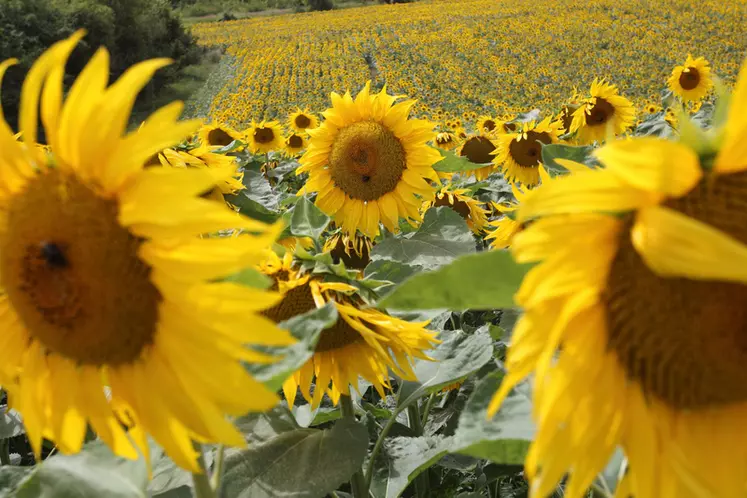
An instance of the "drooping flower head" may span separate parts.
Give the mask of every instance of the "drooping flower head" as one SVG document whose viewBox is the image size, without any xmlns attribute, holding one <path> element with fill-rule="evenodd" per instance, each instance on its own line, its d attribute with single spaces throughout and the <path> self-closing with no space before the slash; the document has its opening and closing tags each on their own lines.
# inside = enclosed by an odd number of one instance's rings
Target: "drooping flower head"
<svg viewBox="0 0 747 498">
<path fill-rule="evenodd" d="M 163 149 L 179 143 L 200 125 L 195 121 L 177 122 L 183 106 L 178 102 L 163 107 L 150 116 L 138 131 L 125 132 L 136 95 L 168 60 L 156 59 L 133 66 L 109 87 L 109 53 L 103 48 L 97 51 L 63 99 L 63 77 L 66 60 L 82 36 L 80 32 L 50 47 L 33 65 L 23 85 L 19 120 L 23 143 L 16 142 L 8 125 L 0 118 L 0 276 L 0 384 L 12 386 L 10 404 L 22 414 L 31 448 L 39 458 L 43 437 L 53 441 L 63 453 L 76 453 L 82 446 L 88 425 L 121 457 L 139 458 L 133 442 L 147 455 L 149 433 L 179 466 L 200 473 L 194 441 L 243 446 L 244 439 L 225 416 L 270 409 L 277 401 L 275 394 L 248 375 L 240 362 L 269 362 L 274 358 L 245 347 L 255 345 L 292 344 L 292 337 L 256 312 L 277 302 L 278 295 L 224 280 L 259 259 L 280 230 L 243 217 L 199 195 L 232 177 L 232 169 L 143 167 L 147 161 Z M 199 237 L 224 229 L 243 229 L 249 232 L 239 237 Z M 35 147 L 39 116 L 44 127 L 48 151 Z M 0 77 L 12 62 L 0 63 Z"/>
<path fill-rule="evenodd" d="M 398 231 L 400 217 L 416 226 L 421 220 L 418 208 L 423 200 L 433 198 L 433 189 L 426 179 L 436 180 L 436 175 L 432 167 L 441 157 L 438 151 L 426 144 L 434 138 L 433 123 L 423 120 L 407 118 L 416 101 L 410 100 L 395 103 L 397 97 L 388 95 L 385 88 L 375 95 L 370 93 L 369 82 L 354 99 L 348 92 L 343 97 L 336 93 L 331 93 L 332 107 L 323 113 L 325 120 L 318 128 L 309 131 L 311 138 L 309 147 L 301 159 L 297 174 L 309 172 L 309 179 L 299 194 L 318 192 L 315 203 L 321 210 L 330 215 L 343 230 L 351 234 L 358 230 L 370 237 L 378 235 L 381 221 L 389 231 Z"/>
<path fill-rule="evenodd" d="M 363 271 L 370 261 L 370 255 L 373 244 L 372 240 L 364 235 L 357 233 L 353 236 L 339 231 L 329 237 L 325 242 L 323 248 L 324 252 L 329 251 L 335 263 L 342 262 L 346 268 Z"/>
<path fill-rule="evenodd" d="M 469 190 L 462 188 L 456 188 L 451 185 L 445 185 L 437 192 L 433 201 L 425 202 L 422 207 L 423 213 L 432 207 L 449 207 L 461 216 L 466 222 L 469 228 L 476 234 L 481 234 L 487 223 L 487 211 L 483 206 L 481 202 L 475 199 L 470 195 Z"/>
<path fill-rule="evenodd" d="M 515 299 L 525 312 L 514 330 L 506 364 L 508 373 L 489 410 L 493 414 L 514 386 L 534 371 L 534 413 L 539 431 L 526 460 L 526 473 L 532 483 L 532 496 L 547 497 L 566 473 L 570 473 L 563 490 L 569 498 L 581 497 L 619 445 L 628 459 L 625 496 L 641 498 L 692 496 L 743 496 L 747 458 L 744 423 L 747 412 L 747 312 L 747 181 L 747 69 L 744 65 L 732 99 L 726 124 L 706 145 L 642 138 L 611 142 L 596 152 L 605 169 L 574 172 L 524 196 L 516 220 L 534 222 L 512 240 L 512 250 L 518 262 L 539 262 L 527 275 Z"/>
</svg>

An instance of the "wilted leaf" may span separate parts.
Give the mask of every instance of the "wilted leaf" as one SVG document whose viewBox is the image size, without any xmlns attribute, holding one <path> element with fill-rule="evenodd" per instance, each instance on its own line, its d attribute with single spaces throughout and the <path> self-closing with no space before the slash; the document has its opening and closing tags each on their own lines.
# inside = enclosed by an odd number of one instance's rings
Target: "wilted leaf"
<svg viewBox="0 0 747 498">
<path fill-rule="evenodd" d="M 385 297 L 378 305 L 379 307 L 403 310 L 448 309 L 456 311 L 469 309 L 482 310 L 514 307 L 513 296 L 519 288 L 524 277 L 531 265 L 517 264 L 508 251 L 488 251 L 460 257 L 450 264 L 435 271 L 418 274 L 406 280 Z"/>
<path fill-rule="evenodd" d="M 492 418 L 487 419 L 487 406 L 498 388 L 502 379 L 502 373 L 497 372 L 488 376 L 478 384 L 463 411 L 454 438 L 452 451 L 471 456 L 486 459 L 501 464 L 514 464 L 519 465 L 523 463 L 530 441 L 534 438 L 535 430 L 531 417 L 531 402 L 526 395 L 516 392 L 505 400 L 499 412 Z"/>
<path fill-rule="evenodd" d="M 286 498 L 321 498 L 335 489 L 361 468 L 368 446 L 368 432 L 365 426 L 348 419 L 339 420 L 330 430 L 300 429 L 284 433 L 262 444 L 252 446 L 248 449 L 231 453 L 226 459 L 220 494 L 221 498 L 275 498 L 279 496 Z"/>
</svg>

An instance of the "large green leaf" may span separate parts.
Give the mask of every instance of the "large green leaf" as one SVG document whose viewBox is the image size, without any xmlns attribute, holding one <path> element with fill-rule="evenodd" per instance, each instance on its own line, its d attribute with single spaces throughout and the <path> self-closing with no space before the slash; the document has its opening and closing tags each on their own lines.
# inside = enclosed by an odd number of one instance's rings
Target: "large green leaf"
<svg viewBox="0 0 747 498">
<path fill-rule="evenodd" d="M 17 411 L 12 409 L 8 410 L 6 405 L 0 405 L 0 440 L 17 436 L 25 433 L 25 429 L 20 415 Z"/>
<path fill-rule="evenodd" d="M 401 234 L 386 239 L 375 246 L 371 252 L 371 262 L 384 261 L 401 263 L 420 270 L 432 270 L 452 261 L 457 257 L 474 251 L 474 242 L 472 234 L 461 216 L 450 208 L 446 207 L 431 208 L 426 212 L 423 223 L 415 233 Z"/>
<path fill-rule="evenodd" d="M 369 440 L 366 427 L 349 419 L 339 420 L 330 430 L 300 429 L 283 433 L 263 444 L 255 445 L 246 450 L 233 452 L 225 459 L 225 470 L 220 491 L 220 498 L 275 498 L 281 496 L 285 498 L 321 498 L 333 491 L 343 482 L 349 479 L 353 473 L 360 470 L 366 454 Z"/>
<path fill-rule="evenodd" d="M 6 497 L 15 496 L 15 492 L 21 483 L 38 469 L 35 467 L 24 467 L 7 465 L 0 467 L 0 497 Z"/>
<path fill-rule="evenodd" d="M 469 334 L 459 331 L 452 331 L 446 332 L 440 336 L 442 343 L 428 355 L 435 361 L 418 360 L 413 368 L 418 382 L 408 382 L 403 385 L 403 390 L 400 394 L 399 410 L 425 394 L 437 391 L 448 385 L 461 380 L 476 372 L 492 358 L 492 339 L 488 333 L 488 326 L 483 326 L 473 334 Z"/>
<path fill-rule="evenodd" d="M 385 442 L 381 456 L 375 469 L 371 484 L 371 491 L 376 498 L 397 498 L 418 475 L 435 464 L 449 452 L 449 448 L 453 438 L 440 436 L 423 436 L 419 437 L 396 437 L 390 438 Z"/>
<path fill-rule="evenodd" d="M 128 498 L 147 497 L 148 474 L 144 460 L 130 460 L 115 456 L 102 441 L 95 441 L 85 445 L 82 451 L 75 455 L 55 455 L 46 460 L 18 486 L 15 496 L 19 498 Z"/>
<path fill-rule="evenodd" d="M 242 433 L 249 444 L 254 445 L 268 442 L 284 433 L 299 429 L 299 427 L 290 411 L 284 405 L 278 404 L 272 410 L 262 413 L 250 413 L 235 420 L 234 424 Z"/>
<path fill-rule="evenodd" d="M 492 418 L 487 418 L 487 408 L 489 403 L 499 386 L 503 376 L 499 371 L 486 377 L 478 384 L 460 417 L 458 427 L 454 437 L 452 451 L 479 458 L 490 460 L 497 463 L 519 465 L 523 463 L 530 441 L 534 438 L 535 430 L 531 417 L 531 402 L 527 395 L 516 391 L 505 400 L 498 413 Z"/>
<path fill-rule="evenodd" d="M 433 169 L 440 172 L 459 172 L 470 171 L 482 167 L 483 165 L 476 164 L 469 161 L 466 157 L 460 156 L 451 151 L 440 151 L 443 155 L 443 159 L 434 164 Z"/>
<path fill-rule="evenodd" d="M 531 266 L 516 263 L 508 251 L 487 251 L 481 253 L 463 256 L 436 271 L 418 274 L 406 280 L 396 288 L 379 303 L 379 307 L 403 310 L 448 309 L 456 311 L 469 309 L 480 310 L 514 307 L 513 296 L 520 286 L 524 276 Z"/>
<path fill-rule="evenodd" d="M 564 159 L 573 161 L 582 164 L 589 164 L 591 154 L 594 149 L 592 146 L 573 146 L 562 144 L 543 144 L 541 153 L 543 165 L 552 175 L 559 174 L 567 174 L 568 170 L 557 162 L 556 159 Z"/>
<path fill-rule="evenodd" d="M 291 221 L 291 233 L 296 236 L 306 236 L 311 238 L 317 240 L 330 223 L 331 219 L 310 201 L 307 197 L 303 197 L 296 202 L 293 211 Z"/>
<path fill-rule="evenodd" d="M 273 390 L 278 390 L 289 375 L 297 370 L 312 357 L 316 343 L 322 331 L 334 324 L 338 316 L 334 303 L 330 302 L 323 307 L 292 318 L 279 324 L 281 328 L 289 330 L 299 341 L 288 347 L 269 350 L 272 354 L 280 356 L 280 360 L 274 363 L 266 364 L 247 364 L 246 368 L 260 381 Z"/>
</svg>

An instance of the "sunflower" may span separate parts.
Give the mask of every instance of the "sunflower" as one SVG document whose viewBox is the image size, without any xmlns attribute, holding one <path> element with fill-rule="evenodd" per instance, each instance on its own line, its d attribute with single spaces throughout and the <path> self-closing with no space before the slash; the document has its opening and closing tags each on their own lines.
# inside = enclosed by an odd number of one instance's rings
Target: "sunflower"
<svg viewBox="0 0 747 498">
<path fill-rule="evenodd" d="M 480 234 L 484 229 L 487 223 L 487 217 L 488 211 L 482 207 L 480 202 L 471 197 L 467 189 L 458 189 L 446 184 L 436 195 L 433 201 L 424 202 L 422 208 L 423 213 L 432 207 L 448 207 L 457 213 L 464 219 L 471 230 L 476 234 Z"/>
<path fill-rule="evenodd" d="M 256 154 L 261 153 L 265 154 L 272 151 L 278 151 L 284 149 L 284 143 L 282 133 L 282 129 L 277 121 L 263 121 L 259 123 L 252 121 L 251 125 L 245 132 L 251 152 Z"/>
<path fill-rule="evenodd" d="M 562 122 L 554 121 L 549 117 L 539 123 L 532 122 L 524 123 L 516 134 L 501 134 L 497 136 L 498 145 L 498 153 L 494 159 L 494 163 L 502 168 L 504 176 L 510 183 L 519 182 L 526 186 L 531 187 L 539 183 L 539 168 L 542 164 L 542 146 L 549 144 L 556 143 L 561 132 Z"/>
<path fill-rule="evenodd" d="M 676 66 L 668 80 L 668 85 L 672 92 L 684 101 L 697 101 L 703 99 L 710 91 L 713 87 L 713 81 L 711 75 L 711 70 L 708 62 L 705 58 L 701 57 L 694 59 L 689 53 L 684 64 L 680 66 Z"/>
<path fill-rule="evenodd" d="M 14 385 L 12 405 L 22 414 L 31 446 L 38 459 L 43 437 L 53 441 L 64 454 L 80 451 L 88 425 L 120 456 L 139 458 L 133 443 L 147 456 L 149 433 L 179 465 L 193 472 L 201 472 L 193 441 L 243 446 L 245 440 L 224 416 L 271 409 L 277 396 L 247 374 L 240 361 L 272 362 L 274 358 L 243 347 L 247 345 L 293 344 L 292 336 L 255 312 L 278 301 L 278 295 L 223 280 L 259 260 L 280 229 L 245 218 L 213 202 L 198 198 L 198 194 L 227 179 L 232 172 L 210 169 L 144 168 L 144 163 L 163 147 L 180 142 L 200 125 L 197 121 L 176 122 L 184 105 L 178 102 L 163 107 L 147 119 L 140 130 L 124 135 L 136 95 L 168 60 L 158 59 L 135 65 L 108 89 L 109 55 L 103 47 L 97 51 L 63 99 L 63 74 L 68 57 L 83 35 L 79 32 L 49 48 L 33 65 L 23 86 L 19 122 L 25 144 L 16 143 L 6 122 L 0 119 L 0 162 L 3 166 L 0 235 L 1 307 L 0 384 Z M 52 158 L 34 149 L 39 113 Z M 230 228 L 245 229 L 254 233 L 232 238 L 197 236 Z M 1 75 L 12 61 L 0 65 Z"/>
<path fill-rule="evenodd" d="M 449 150 L 453 149 L 457 146 L 459 141 L 455 133 L 447 131 L 445 132 L 441 132 L 436 135 L 435 142 L 436 147 L 445 150 Z"/>
<path fill-rule="evenodd" d="M 517 325 L 507 360 L 508 373 L 488 411 L 494 413 L 513 386 L 534 370 L 534 412 L 539 431 L 526 460 L 527 475 L 532 482 L 532 496 L 547 497 L 567 471 L 566 497 L 581 497 L 618 445 L 628 458 L 627 495 L 639 498 L 692 496 L 743 497 L 747 455 L 743 429 L 747 406 L 747 365 L 744 354 L 747 295 L 747 220 L 743 207 L 747 202 L 747 113 L 747 64 L 743 65 L 724 127 L 700 154 L 683 143 L 653 138 L 638 138 L 610 143 L 596 152 L 606 169 L 582 171 L 531 192 L 522 200 L 517 220 L 537 219 L 513 240 L 512 249 L 518 262 L 540 261 L 525 278 L 515 300 L 526 312 Z"/>
<path fill-rule="evenodd" d="M 287 156 L 291 157 L 295 157 L 302 151 L 307 148 L 308 144 L 308 139 L 304 136 L 299 134 L 293 133 L 285 139 L 285 152 Z"/>
<path fill-rule="evenodd" d="M 203 125 L 199 130 L 197 136 L 200 143 L 203 147 L 224 147 L 230 144 L 235 140 L 241 140 L 242 137 L 240 133 L 227 125 L 219 123 L 214 123 L 207 125 Z"/>
<path fill-rule="evenodd" d="M 499 121 L 494 118 L 490 116 L 485 115 L 478 118 L 476 126 L 478 133 L 491 133 L 497 130 L 499 125 Z"/>
<path fill-rule="evenodd" d="M 650 103 L 645 106 L 645 110 L 647 114 L 655 114 L 661 111 L 661 109 L 658 105 L 651 103 Z"/>
<path fill-rule="evenodd" d="M 458 155 L 464 157 L 471 162 L 482 166 L 472 171 L 478 181 L 484 180 L 492 173 L 497 170 L 496 165 L 492 164 L 496 147 L 495 142 L 483 134 L 479 134 L 466 138 L 457 151 Z"/>
<path fill-rule="evenodd" d="M 278 289 L 284 296 L 281 302 L 265 311 L 265 315 L 277 322 L 281 322 L 324 305 L 331 300 L 338 311 L 338 319 L 334 325 L 323 331 L 316 346 L 313 357 L 283 383 L 283 390 L 288 403 L 292 406 L 299 386 L 303 397 L 316 409 L 326 391 L 335 405 L 341 395 L 349 395 L 351 384 L 357 392 L 359 376 L 369 381 L 383 398 L 385 388 L 390 388 L 388 369 L 404 380 L 416 380 L 411 364 L 414 358 L 429 359 L 425 352 L 439 342 L 435 337 L 436 333 L 424 328 L 429 322 L 411 323 L 395 318 L 373 308 L 368 308 L 366 302 L 356 292 L 356 288 L 348 284 L 339 282 L 324 282 L 322 274 L 303 274 L 294 269 L 292 259 L 287 252 L 282 260 L 272 253 L 269 260 L 259 268 L 274 280 L 273 289 Z M 316 380 L 313 397 L 310 392 L 310 386 L 315 376 Z"/>
<path fill-rule="evenodd" d="M 364 270 L 370 261 L 370 253 L 373 246 L 371 239 L 357 232 L 354 237 L 339 231 L 328 238 L 325 242 L 323 248 L 325 252 L 329 251 L 335 264 L 341 262 L 348 268 L 359 270 Z"/>
<path fill-rule="evenodd" d="M 287 125 L 291 129 L 297 133 L 302 134 L 308 130 L 316 128 L 319 124 L 319 119 L 307 109 L 298 109 L 289 115 Z"/>
<path fill-rule="evenodd" d="M 434 138 L 433 122 L 407 118 L 415 101 L 409 100 L 394 104 L 397 97 L 387 95 L 385 87 L 379 94 L 371 94 L 369 81 L 354 100 L 348 92 L 343 97 L 336 93 L 331 93 L 332 107 L 323 113 L 325 120 L 323 124 L 310 132 L 311 138 L 310 145 L 301 159 L 297 174 L 309 172 L 309 179 L 299 195 L 305 192 L 318 192 L 316 203 L 321 210 L 332 216 L 345 232 L 353 234 L 357 228 L 371 239 L 378 234 L 380 220 L 390 232 L 399 230 L 398 220 L 405 217 L 413 226 L 422 221 L 418 209 L 422 201 L 433 197 L 433 188 L 425 179 L 437 180 L 432 165 L 442 158 L 439 152 L 426 144 Z"/>
<path fill-rule="evenodd" d="M 290 236 L 278 240 L 277 243 L 292 253 L 296 248 L 299 243 L 302 248 L 307 250 L 314 247 L 314 242 L 312 238 L 308 237 L 300 237 Z"/>
<path fill-rule="evenodd" d="M 189 168 L 210 168 L 221 169 L 233 173 L 203 195 L 216 200 L 224 201 L 223 195 L 231 195 L 245 188 L 242 182 L 243 172 L 238 171 L 238 164 L 235 157 L 212 153 L 205 147 L 201 146 L 188 151 L 177 150 L 173 148 L 167 148 L 161 151 L 152 159 L 145 166 L 161 165 L 166 167 Z"/>
<path fill-rule="evenodd" d="M 581 143 L 589 144 L 595 141 L 602 142 L 610 136 L 621 134 L 635 123 L 635 110 L 631 102 L 619 94 L 616 86 L 602 81 L 594 80 L 591 86 L 591 98 L 585 100 L 573 114 L 573 120 L 571 126 L 571 133 L 578 132 L 578 137 Z"/>
</svg>

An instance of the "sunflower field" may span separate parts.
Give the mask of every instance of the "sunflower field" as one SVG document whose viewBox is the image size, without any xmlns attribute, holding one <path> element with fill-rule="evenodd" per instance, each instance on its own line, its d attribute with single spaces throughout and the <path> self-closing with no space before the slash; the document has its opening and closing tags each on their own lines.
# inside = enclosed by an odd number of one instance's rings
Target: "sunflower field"
<svg viewBox="0 0 747 498">
<path fill-rule="evenodd" d="M 507 498 L 737 498 L 747 496 L 747 147 L 747 4 L 740 2 L 538 2 L 426 1 L 198 24 L 192 29 L 202 45 L 225 50 L 222 66 L 205 85 L 206 101 L 168 104 L 138 123 L 130 118 L 138 94 L 170 59 L 143 60 L 112 81 L 108 49 L 99 48 L 73 82 L 64 76 L 70 56 L 86 35 L 82 30 L 53 44 L 33 63 L 21 87 L 17 128 L 0 118 L 0 497 L 87 498 Z M 0 61 L 0 81 L 18 60 Z"/>
</svg>

